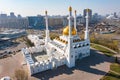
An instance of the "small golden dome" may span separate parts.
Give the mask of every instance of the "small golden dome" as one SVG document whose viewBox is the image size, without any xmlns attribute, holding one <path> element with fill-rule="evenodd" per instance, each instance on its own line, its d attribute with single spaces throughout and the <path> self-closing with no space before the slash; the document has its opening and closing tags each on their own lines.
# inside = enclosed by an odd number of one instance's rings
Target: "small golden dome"
<svg viewBox="0 0 120 80">
<path fill-rule="evenodd" d="M 88 12 L 91 10 L 89 8 L 85 10 Z"/>
<path fill-rule="evenodd" d="M 64 35 L 68 36 L 69 34 L 69 26 L 66 26 L 63 30 L 63 35 Z M 76 31 L 74 27 L 72 27 L 72 35 L 76 35 L 77 32 Z"/>
<path fill-rule="evenodd" d="M 47 11 L 45 11 L 46 16 L 47 15 Z"/>
<path fill-rule="evenodd" d="M 69 10 L 70 11 L 72 11 L 72 7 L 70 5 Z"/>
</svg>

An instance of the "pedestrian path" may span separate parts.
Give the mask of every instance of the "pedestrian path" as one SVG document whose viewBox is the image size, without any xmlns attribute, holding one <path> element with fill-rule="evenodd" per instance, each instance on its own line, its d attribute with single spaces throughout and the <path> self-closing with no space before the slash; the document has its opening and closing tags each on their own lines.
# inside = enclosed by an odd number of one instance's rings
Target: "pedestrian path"
<svg viewBox="0 0 120 80">
<path fill-rule="evenodd" d="M 112 52 L 116 54 L 112 56 L 117 57 L 118 57 L 119 64 L 120 62 L 120 54 L 117 54 L 119 53 L 105 46 L 98 44 L 92 43 L 90 44 L 94 44 L 104 48 L 107 49 Z M 93 47 L 92 49 L 94 49 Z"/>
<path fill-rule="evenodd" d="M 104 48 L 107 49 L 112 52 L 116 54 L 117 54 L 117 52 L 105 46 L 98 44 L 92 43 L 90 44 L 94 44 Z"/>
<path fill-rule="evenodd" d="M 116 72 L 112 70 L 109 71 L 112 72 L 120 76 L 120 73 Z"/>
</svg>

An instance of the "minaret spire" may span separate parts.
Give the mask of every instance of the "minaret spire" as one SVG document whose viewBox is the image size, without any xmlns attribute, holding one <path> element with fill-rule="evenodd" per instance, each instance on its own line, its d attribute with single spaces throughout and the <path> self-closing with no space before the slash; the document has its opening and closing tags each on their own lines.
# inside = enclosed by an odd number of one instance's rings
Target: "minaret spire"
<svg viewBox="0 0 120 80">
<path fill-rule="evenodd" d="M 46 30 L 48 30 L 48 18 L 47 11 L 45 11 L 46 23 Z"/>
<path fill-rule="evenodd" d="M 48 18 L 47 11 L 45 11 L 45 15 L 46 27 L 46 33 L 45 44 L 47 44 L 50 39 L 49 35 L 48 22 Z"/>
<path fill-rule="evenodd" d="M 67 59 L 67 66 L 70 67 L 74 67 L 75 65 L 75 57 L 73 47 L 72 43 L 73 45 L 73 38 L 71 32 L 72 34 L 72 26 L 71 22 L 72 14 L 72 7 L 70 5 L 69 10 L 69 31 L 68 42 L 68 46 L 66 52 L 67 56 L 68 54 Z"/>
<path fill-rule="evenodd" d="M 74 27 L 77 33 L 76 22 L 76 11 L 77 13 L 76 9 L 75 11 L 74 14 L 75 12 L 74 19 Z"/>
<path fill-rule="evenodd" d="M 88 27 L 89 21 L 89 17 L 88 12 L 89 14 L 89 9 L 86 9 L 86 23 L 85 36 L 85 40 L 88 39 L 89 39 L 89 34 Z"/>
<path fill-rule="evenodd" d="M 72 7 L 70 5 L 69 10 L 69 36 L 70 38 L 72 34 L 70 33 L 72 33 L 71 28 L 71 24 L 72 26 L 71 22 L 72 12 Z"/>
</svg>

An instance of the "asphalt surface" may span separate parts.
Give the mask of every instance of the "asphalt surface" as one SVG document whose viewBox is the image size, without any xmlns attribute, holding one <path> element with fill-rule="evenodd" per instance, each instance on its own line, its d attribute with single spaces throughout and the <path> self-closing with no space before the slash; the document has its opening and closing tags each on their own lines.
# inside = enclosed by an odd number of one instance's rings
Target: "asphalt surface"
<svg viewBox="0 0 120 80">
<path fill-rule="evenodd" d="M 5 53 L 3 52 L 9 50 L 13 53 L 9 54 L 12 55 L 5 58 L 1 58 L 0 61 L 0 78 L 7 76 L 9 76 L 14 80 L 16 80 L 14 78 L 14 74 L 15 70 L 24 68 L 24 66 L 22 66 L 22 64 L 24 61 L 24 59 L 21 52 L 16 52 L 16 51 L 21 50 L 21 48 L 25 47 L 26 46 L 24 43 L 20 43 L 15 46 L 14 47 L 14 43 L 12 47 L 12 45 L 9 47 L 3 50 L 0 50 L 0 53 Z M 15 51 L 15 52 L 15 54 L 12 52 Z"/>
<path fill-rule="evenodd" d="M 91 56 L 85 58 L 76 62 L 76 66 L 75 67 L 71 69 L 66 66 L 62 66 L 57 68 L 57 69 L 45 71 L 34 75 L 29 77 L 29 80 L 99 80 L 101 78 L 109 71 L 110 65 L 114 60 L 114 57 L 108 57 L 101 53 L 95 50 L 91 50 Z M 5 59 L 0 59 L 0 78 L 4 77 L 5 76 L 9 76 L 13 78 L 15 80 L 14 75 L 14 71 L 17 69 L 25 68 L 27 71 L 26 66 L 25 64 L 24 66 L 20 65 L 24 62 L 24 59 L 20 51 L 19 53 L 16 53 L 18 54 L 11 56 L 13 57 L 3 58 Z"/>
<path fill-rule="evenodd" d="M 76 67 L 75 67 L 71 69 L 70 69 L 66 66 L 62 66 L 57 68 L 57 69 L 45 71 L 34 75 L 29 79 L 33 80 L 98 80 L 104 76 L 109 70 L 110 69 L 110 65 L 113 61 L 114 63 L 114 57 L 108 57 L 103 54 L 100 52 L 95 50 L 91 50 L 91 56 L 85 58 L 76 62 Z"/>
</svg>

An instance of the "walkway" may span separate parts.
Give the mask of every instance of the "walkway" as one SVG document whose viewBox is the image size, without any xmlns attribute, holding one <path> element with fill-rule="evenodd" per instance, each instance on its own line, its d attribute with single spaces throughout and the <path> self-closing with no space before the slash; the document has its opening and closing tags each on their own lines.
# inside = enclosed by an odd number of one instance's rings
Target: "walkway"
<svg viewBox="0 0 120 80">
<path fill-rule="evenodd" d="M 98 44 L 92 43 L 90 44 L 94 44 L 104 48 L 107 49 L 112 52 L 116 54 L 119 53 L 105 46 Z"/>
<path fill-rule="evenodd" d="M 116 72 L 112 70 L 109 71 L 112 72 L 120 76 L 120 73 Z"/>
<path fill-rule="evenodd" d="M 92 43 L 90 44 L 94 44 L 104 48 L 107 49 L 112 52 L 115 53 L 114 57 L 116 57 L 117 55 L 119 63 L 120 63 L 120 54 L 117 54 L 119 53 L 109 48 L 99 44 Z M 93 47 L 92 49 L 94 49 Z"/>
</svg>

